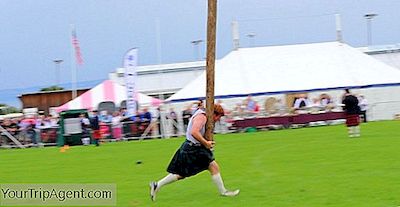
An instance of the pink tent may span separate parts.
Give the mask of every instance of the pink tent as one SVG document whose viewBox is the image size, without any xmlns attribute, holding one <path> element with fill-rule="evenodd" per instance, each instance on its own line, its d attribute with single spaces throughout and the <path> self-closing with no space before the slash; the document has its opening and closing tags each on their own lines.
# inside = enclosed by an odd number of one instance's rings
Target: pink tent
<svg viewBox="0 0 400 207">
<path fill-rule="evenodd" d="M 106 80 L 100 84 L 76 98 L 56 108 L 56 112 L 60 112 L 64 110 L 73 109 L 97 109 L 98 104 L 105 101 L 110 101 L 114 102 L 118 106 L 123 101 L 127 99 L 127 95 L 126 88 L 123 86 L 110 80 Z M 137 93 L 137 99 L 140 105 L 145 105 L 158 106 L 163 102 L 159 99 L 154 98 L 141 93 Z"/>
</svg>

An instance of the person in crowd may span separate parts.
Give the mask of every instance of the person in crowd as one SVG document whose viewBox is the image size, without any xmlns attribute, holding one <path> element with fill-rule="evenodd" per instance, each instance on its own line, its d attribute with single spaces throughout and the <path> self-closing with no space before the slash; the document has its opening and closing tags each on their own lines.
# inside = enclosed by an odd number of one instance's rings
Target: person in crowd
<svg viewBox="0 0 400 207">
<path fill-rule="evenodd" d="M 368 104 L 367 99 L 363 96 L 365 95 L 359 95 L 358 97 L 360 110 L 360 114 L 363 119 L 363 122 L 366 123 L 367 121 L 367 114 Z"/>
<path fill-rule="evenodd" d="M 358 105 L 359 103 L 357 97 L 352 94 L 351 93 L 349 89 L 346 89 L 343 97 L 342 104 L 344 105 L 343 108 L 346 114 L 346 125 L 348 129 L 348 133 L 349 137 L 358 137 L 360 136 L 359 117 L 360 109 Z"/>
<path fill-rule="evenodd" d="M 158 133 L 160 137 L 161 139 L 162 137 L 162 131 L 161 124 L 162 126 L 161 115 L 161 108 L 159 107 L 157 107 L 155 115 L 157 120 L 157 125 Z"/>
<path fill-rule="evenodd" d="M 101 113 L 99 117 L 99 121 L 103 122 L 104 123 L 111 123 L 112 121 L 112 114 L 111 116 L 107 110 L 103 110 L 105 111 L 101 111 Z"/>
<path fill-rule="evenodd" d="M 36 144 L 36 133 L 34 130 L 34 129 L 36 125 L 36 121 L 32 115 L 28 115 L 24 116 L 18 125 L 22 134 L 23 138 L 27 138 L 32 141 L 30 142 Z"/>
<path fill-rule="evenodd" d="M 331 98 L 328 94 L 324 93 L 323 92 L 320 96 L 320 104 L 321 106 L 327 108 L 331 103 L 332 105 L 332 101 Z"/>
<path fill-rule="evenodd" d="M 130 121 L 137 122 L 139 123 L 141 120 L 140 116 L 141 114 L 139 110 L 137 109 L 135 114 L 131 115 L 129 118 Z"/>
<path fill-rule="evenodd" d="M 244 102 L 246 108 L 244 109 L 249 112 L 254 112 L 256 110 L 257 104 L 254 100 L 253 100 L 251 95 L 248 95 L 245 101 Z"/>
<path fill-rule="evenodd" d="M 148 107 L 144 107 L 142 113 L 140 114 L 140 118 L 142 122 L 150 123 L 152 119 L 152 115 L 150 111 L 149 113 Z"/>
<path fill-rule="evenodd" d="M 301 114 L 308 113 L 307 109 L 310 107 L 311 103 L 311 101 L 309 99 L 307 94 L 300 94 L 295 100 L 293 106 L 295 113 Z"/>
<path fill-rule="evenodd" d="M 204 109 L 205 107 L 203 101 L 204 100 L 199 99 L 199 100 L 194 102 L 193 104 L 193 108 L 192 113 L 193 114 L 199 109 Z"/>
<path fill-rule="evenodd" d="M 79 115 L 82 131 L 82 143 L 85 145 L 89 145 L 90 143 L 90 121 L 83 112 Z"/>
<path fill-rule="evenodd" d="M 191 105 L 188 105 L 182 112 L 182 116 L 184 128 L 184 129 L 186 133 L 186 129 L 188 125 L 190 119 L 192 115 Z"/>
<path fill-rule="evenodd" d="M 141 134 L 141 129 L 142 121 L 141 117 L 142 113 L 138 110 L 140 109 L 136 109 L 136 113 L 130 117 L 130 120 L 134 122 L 132 126 L 131 127 L 131 133 L 135 134 L 133 135 L 136 136 L 140 136 Z"/>
<path fill-rule="evenodd" d="M 276 101 L 275 106 L 277 110 L 279 115 L 286 115 L 284 114 L 288 113 L 288 108 L 286 104 L 281 100 L 283 99 L 278 98 Z"/>
<path fill-rule="evenodd" d="M 226 109 L 226 105 L 224 104 L 222 100 L 218 99 L 216 103 L 217 105 L 221 106 L 224 111 L 224 113 L 225 115 L 220 118 L 220 119 L 215 122 L 215 131 L 219 133 L 226 133 L 228 129 L 227 123 L 225 118 L 230 112 Z"/>
<path fill-rule="evenodd" d="M 120 108 L 119 112 L 120 116 L 125 117 L 129 116 L 128 115 L 128 112 L 126 108 Z"/>
<path fill-rule="evenodd" d="M 48 129 L 46 128 L 51 128 L 52 127 L 51 118 L 48 116 L 46 116 L 42 121 L 43 128 Z"/>
<path fill-rule="evenodd" d="M 177 136 L 178 134 L 178 118 L 177 114 L 174 110 L 174 108 L 170 108 L 170 111 L 167 118 L 171 120 L 173 131 L 173 136 Z"/>
<path fill-rule="evenodd" d="M 319 98 L 313 98 L 312 100 L 312 104 L 310 104 L 310 111 L 313 112 L 311 113 L 316 112 L 320 111 L 323 107 L 321 104 L 321 103 Z"/>
<path fill-rule="evenodd" d="M 140 114 L 140 124 L 139 128 L 140 130 L 140 134 L 142 135 L 150 125 L 152 120 L 152 115 L 148 108 L 149 107 L 143 107 L 142 112 Z"/>
<path fill-rule="evenodd" d="M 50 120 L 50 126 L 53 127 L 58 127 L 59 125 L 58 121 L 59 123 L 59 121 L 57 117 L 50 115 L 49 114 Z"/>
<path fill-rule="evenodd" d="M 100 132 L 100 126 L 98 112 L 97 110 L 93 110 L 90 119 L 90 124 L 92 129 L 93 135 L 94 143 L 96 146 L 100 146 L 101 133 Z"/>
<path fill-rule="evenodd" d="M 1 125 L 1 127 L 5 130 L 12 136 L 14 136 L 18 134 L 19 128 L 18 124 L 14 122 L 10 119 L 5 119 Z M 4 144 L 8 144 L 9 142 L 9 140 L 7 136 L 4 136 L 2 141 L 3 141 Z M 1 130 L 0 133 L 1 135 Z"/>
<path fill-rule="evenodd" d="M 213 149 L 215 142 L 206 138 L 205 135 L 205 126 L 207 121 L 206 112 L 202 109 L 195 112 L 190 120 L 186 135 L 186 140 L 176 152 L 167 169 L 168 174 L 163 178 L 157 182 L 150 182 L 150 195 L 152 200 L 155 201 L 156 195 L 163 186 L 188 177 L 193 176 L 205 170 L 210 172 L 212 180 L 216 185 L 220 194 L 221 195 L 230 197 L 238 195 L 240 191 L 238 190 L 230 191 L 225 188 L 220 172 L 218 163 L 214 160 Z M 224 114 L 223 108 L 215 103 L 213 117 L 214 121 L 219 120 Z"/>
<path fill-rule="evenodd" d="M 112 124 L 112 130 L 113 138 L 117 140 L 121 140 L 122 138 L 122 125 L 121 121 L 122 117 L 121 118 L 120 112 L 116 111 L 113 113 Z"/>
<path fill-rule="evenodd" d="M 232 114 L 234 116 L 238 117 L 242 117 L 244 114 L 245 109 L 245 105 L 241 103 L 237 103 L 233 109 Z"/>
<path fill-rule="evenodd" d="M 298 96 L 295 100 L 293 107 L 296 109 L 300 109 L 305 108 L 311 105 L 311 103 L 307 95 L 308 94 L 302 94 Z"/>
</svg>

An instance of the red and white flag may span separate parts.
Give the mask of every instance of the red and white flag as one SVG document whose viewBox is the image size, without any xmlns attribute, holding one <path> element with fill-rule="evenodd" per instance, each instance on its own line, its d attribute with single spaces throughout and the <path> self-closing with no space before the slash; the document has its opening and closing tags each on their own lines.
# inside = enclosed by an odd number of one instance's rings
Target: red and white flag
<svg viewBox="0 0 400 207">
<path fill-rule="evenodd" d="M 82 65 L 83 64 L 83 60 L 80 48 L 79 41 L 78 41 L 75 28 L 72 28 L 72 44 L 74 48 L 75 52 L 76 63 L 79 65 Z"/>
</svg>

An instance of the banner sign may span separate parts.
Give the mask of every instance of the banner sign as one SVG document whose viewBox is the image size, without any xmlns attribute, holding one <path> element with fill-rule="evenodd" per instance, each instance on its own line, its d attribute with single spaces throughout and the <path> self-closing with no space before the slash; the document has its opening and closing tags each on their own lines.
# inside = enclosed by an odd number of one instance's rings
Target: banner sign
<svg viewBox="0 0 400 207">
<path fill-rule="evenodd" d="M 125 84 L 127 93 L 127 97 L 126 104 L 127 108 L 128 116 L 135 116 L 138 108 L 137 103 L 138 103 L 136 91 L 136 81 L 137 73 L 136 71 L 138 54 L 138 50 L 137 48 L 133 48 L 128 51 L 124 57 L 124 62 L 125 74 L 124 72 Z"/>
</svg>

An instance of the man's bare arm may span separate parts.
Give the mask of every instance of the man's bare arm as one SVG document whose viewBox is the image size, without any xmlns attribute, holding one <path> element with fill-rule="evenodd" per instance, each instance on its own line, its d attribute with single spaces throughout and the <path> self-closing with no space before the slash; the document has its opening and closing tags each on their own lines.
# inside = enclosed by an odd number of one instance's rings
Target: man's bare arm
<svg viewBox="0 0 400 207">
<path fill-rule="evenodd" d="M 193 122 L 192 126 L 191 135 L 197 140 L 204 146 L 209 149 L 213 147 L 214 143 L 213 141 L 209 141 L 205 139 L 202 135 L 200 131 L 202 127 L 206 124 L 207 119 L 205 115 L 204 114 L 200 114 L 193 118 L 192 122 Z"/>
</svg>

